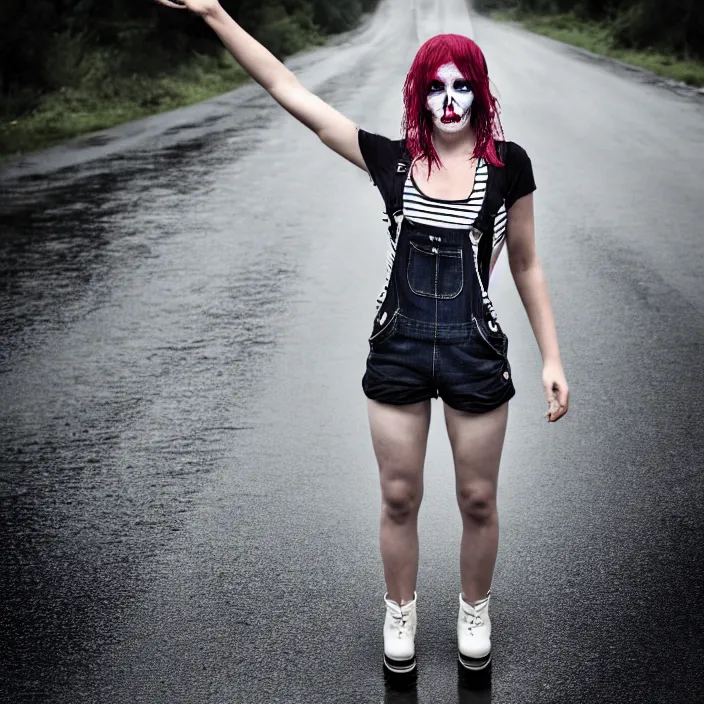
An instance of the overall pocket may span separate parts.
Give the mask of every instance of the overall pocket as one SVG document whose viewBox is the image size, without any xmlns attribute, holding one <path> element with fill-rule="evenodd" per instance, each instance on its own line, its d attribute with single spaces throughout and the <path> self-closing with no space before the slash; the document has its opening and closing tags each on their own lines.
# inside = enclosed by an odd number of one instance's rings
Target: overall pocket
<svg viewBox="0 0 704 704">
<path fill-rule="evenodd" d="M 396 329 L 398 317 L 398 309 L 379 329 L 375 329 L 369 340 L 370 351 L 372 351 L 380 346 L 384 342 L 389 339 Z"/>
<path fill-rule="evenodd" d="M 492 324 L 497 328 L 494 331 L 485 320 L 474 317 L 474 322 L 480 337 L 492 351 L 502 358 L 507 358 L 508 339 L 501 329 L 497 322 Z"/>
<path fill-rule="evenodd" d="M 463 253 L 461 247 L 441 247 L 410 242 L 410 247 L 407 271 L 407 279 L 410 289 L 417 295 L 438 299 L 450 299 L 455 298 L 462 292 L 464 275 L 463 264 Z"/>
</svg>

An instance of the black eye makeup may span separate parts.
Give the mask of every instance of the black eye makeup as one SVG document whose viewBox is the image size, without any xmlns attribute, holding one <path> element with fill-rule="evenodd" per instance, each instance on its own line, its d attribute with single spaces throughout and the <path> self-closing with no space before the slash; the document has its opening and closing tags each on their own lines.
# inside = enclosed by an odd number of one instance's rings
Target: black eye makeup
<svg viewBox="0 0 704 704">
<path fill-rule="evenodd" d="M 458 79 L 453 82 L 453 90 L 460 92 L 471 92 L 471 86 L 468 81 L 462 79 Z M 429 90 L 430 93 L 445 92 L 445 84 L 442 82 L 437 80 L 433 80 L 430 85 Z"/>
</svg>

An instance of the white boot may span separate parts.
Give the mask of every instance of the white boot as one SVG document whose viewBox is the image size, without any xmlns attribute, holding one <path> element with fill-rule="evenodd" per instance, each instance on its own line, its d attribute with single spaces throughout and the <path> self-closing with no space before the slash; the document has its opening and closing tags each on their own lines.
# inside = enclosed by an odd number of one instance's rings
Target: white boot
<svg viewBox="0 0 704 704">
<path fill-rule="evenodd" d="M 459 661 L 468 670 L 481 670 L 488 666 L 491 660 L 491 624 L 488 611 L 490 596 L 490 591 L 485 598 L 473 604 L 465 602 L 460 592 L 459 599 L 460 605 L 457 626 Z"/>
<path fill-rule="evenodd" d="M 417 622 L 416 613 L 416 605 L 417 595 L 414 591 L 414 599 L 410 602 L 401 606 L 396 602 L 387 598 L 388 593 L 385 594 L 386 613 L 383 631 L 384 641 L 384 664 L 393 673 L 408 673 L 414 670 L 416 665 L 414 642 Z"/>
</svg>

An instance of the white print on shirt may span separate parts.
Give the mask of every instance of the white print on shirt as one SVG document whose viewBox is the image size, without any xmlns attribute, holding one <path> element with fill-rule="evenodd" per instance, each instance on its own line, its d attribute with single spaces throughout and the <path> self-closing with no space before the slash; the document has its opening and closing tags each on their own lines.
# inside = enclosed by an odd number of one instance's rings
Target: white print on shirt
<svg viewBox="0 0 704 704">
<path fill-rule="evenodd" d="M 394 216 L 394 220 L 396 224 L 395 236 L 389 233 L 387 254 L 386 263 L 386 275 L 384 285 L 382 290 L 377 298 L 376 305 L 377 314 L 383 304 L 387 295 L 396 254 L 397 244 L 400 233 L 403 220 L 403 212 L 399 211 Z M 384 324 L 380 319 L 380 324 Z"/>
<path fill-rule="evenodd" d="M 492 250 L 492 254 L 490 266 L 490 277 L 506 242 L 507 212 L 504 202 L 494 219 L 494 232 Z"/>
<path fill-rule="evenodd" d="M 454 63 L 449 63 L 440 67 L 437 72 L 433 83 L 442 84 L 442 90 L 439 85 L 432 86 L 428 95 L 426 105 L 432 114 L 433 122 L 436 128 L 447 133 L 456 133 L 465 128 L 469 120 L 474 97 L 468 82 Z"/>
</svg>

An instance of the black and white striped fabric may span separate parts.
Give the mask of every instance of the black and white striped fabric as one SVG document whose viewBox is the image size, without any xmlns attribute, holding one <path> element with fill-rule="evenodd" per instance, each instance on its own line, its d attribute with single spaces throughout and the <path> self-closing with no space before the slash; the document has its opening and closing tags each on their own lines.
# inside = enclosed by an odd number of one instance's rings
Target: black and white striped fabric
<svg viewBox="0 0 704 704">
<path fill-rule="evenodd" d="M 488 167 L 484 159 L 480 159 L 477 165 L 473 190 L 467 199 L 455 201 L 435 199 L 423 194 L 416 185 L 409 168 L 409 174 L 404 187 L 403 206 L 404 217 L 415 223 L 432 226 L 460 229 L 469 229 L 475 221 L 480 211 L 484 201 L 488 176 Z"/>
<path fill-rule="evenodd" d="M 491 269 L 492 269 L 501 252 L 506 239 L 507 213 L 505 203 L 502 205 L 494 219 L 494 226 L 493 245 L 491 265 Z"/>
<path fill-rule="evenodd" d="M 399 236 L 403 219 L 419 223 L 424 222 L 430 225 L 466 229 L 471 233 L 470 226 L 476 219 L 489 192 L 492 199 L 503 203 L 494 220 L 494 235 L 490 274 L 506 241 L 507 212 L 517 200 L 533 192 L 536 187 L 530 158 L 523 148 L 513 142 L 505 142 L 502 157 L 506 171 L 505 178 L 488 180 L 488 174 L 492 168 L 483 159 L 479 160 L 477 178 L 472 193 L 466 201 L 455 202 L 426 198 L 407 175 L 404 180 L 403 206 L 399 210 L 398 195 L 398 184 L 399 174 L 408 172 L 406 168 L 400 169 L 399 156 L 408 153 L 404 139 L 391 140 L 383 136 L 359 129 L 359 146 L 370 178 L 379 191 L 384 201 L 386 213 L 394 215 L 395 227 L 388 233 L 387 273 L 385 285 L 377 300 L 378 309 L 385 299 L 396 254 L 396 241 Z"/>
<path fill-rule="evenodd" d="M 441 200 L 429 197 L 422 193 L 415 183 L 410 170 L 404 188 L 403 215 L 412 222 L 432 226 L 462 229 L 469 229 L 477 218 L 484 201 L 488 176 L 488 167 L 483 158 L 478 163 L 472 192 L 467 199 L 456 201 Z M 494 220 L 494 227 L 492 265 L 496 262 L 505 242 L 507 215 L 505 205 L 502 205 Z"/>
</svg>

